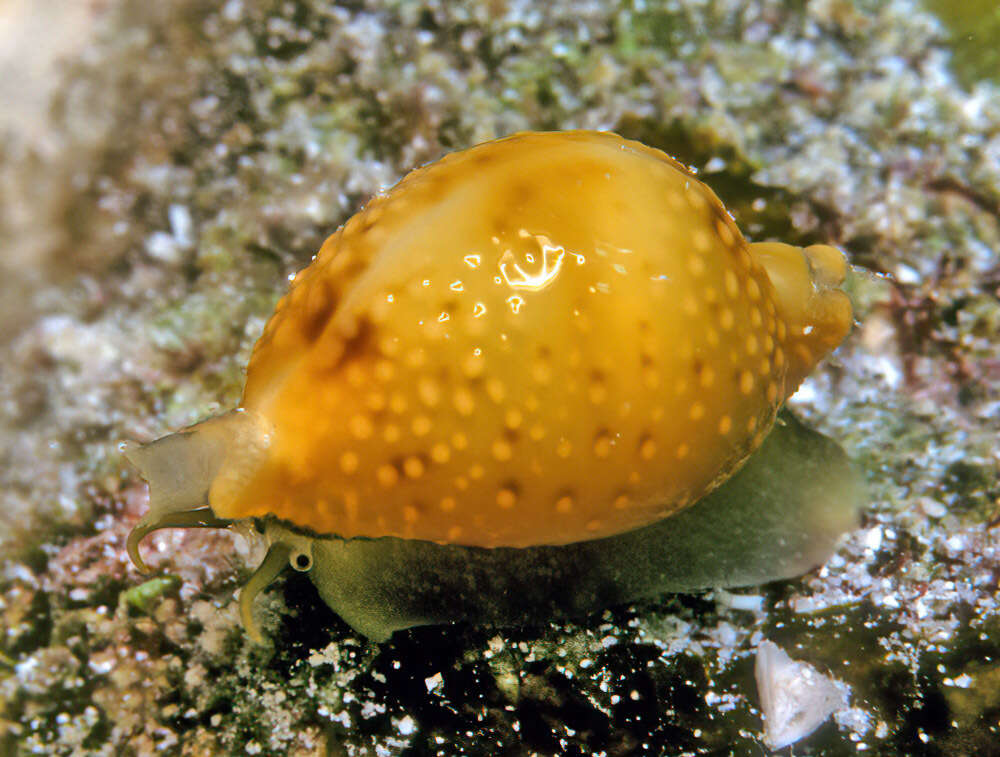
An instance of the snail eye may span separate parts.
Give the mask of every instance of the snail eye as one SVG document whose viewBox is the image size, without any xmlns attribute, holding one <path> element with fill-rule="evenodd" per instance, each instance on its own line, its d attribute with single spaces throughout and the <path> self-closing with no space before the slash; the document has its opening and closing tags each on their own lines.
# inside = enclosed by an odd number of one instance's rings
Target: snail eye
<svg viewBox="0 0 1000 757">
<path fill-rule="evenodd" d="M 290 554 L 289 562 L 292 568 L 297 571 L 306 572 L 310 570 L 313 564 L 313 560 L 311 555 L 305 552 L 297 551 Z"/>
</svg>

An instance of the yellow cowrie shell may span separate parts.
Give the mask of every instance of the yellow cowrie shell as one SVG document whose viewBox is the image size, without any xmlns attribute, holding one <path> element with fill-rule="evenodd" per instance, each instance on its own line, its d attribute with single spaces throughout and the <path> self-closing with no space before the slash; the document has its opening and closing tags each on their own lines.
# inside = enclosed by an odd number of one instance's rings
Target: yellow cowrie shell
<svg viewBox="0 0 1000 757">
<path fill-rule="evenodd" d="M 397 537 L 481 547 L 559 545 L 611 536 L 659 521 L 704 497 L 734 473 L 760 444 L 784 400 L 818 361 L 844 338 L 852 319 L 849 300 L 838 288 L 847 270 L 842 254 L 830 247 L 747 243 L 714 193 L 680 164 L 659 151 L 605 132 L 522 133 L 459 152 L 413 172 L 333 234 L 283 297 L 253 352 L 240 411 L 189 429 L 170 446 L 170 465 L 151 446 L 129 452 L 151 485 L 151 510 L 131 544 L 152 528 L 177 522 L 177 513 L 198 511 L 204 523 L 271 516 L 309 533 L 342 537 Z M 195 467 L 180 484 L 178 458 Z"/>
</svg>

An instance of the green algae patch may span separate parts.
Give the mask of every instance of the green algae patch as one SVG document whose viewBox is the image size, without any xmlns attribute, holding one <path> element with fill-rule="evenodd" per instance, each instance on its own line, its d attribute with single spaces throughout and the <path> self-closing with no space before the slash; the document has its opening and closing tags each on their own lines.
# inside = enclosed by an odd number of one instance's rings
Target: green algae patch
<svg viewBox="0 0 1000 757">
<path fill-rule="evenodd" d="M 124 592 L 122 596 L 122 602 L 129 608 L 147 614 L 152 611 L 163 597 L 176 593 L 181 584 L 181 579 L 176 576 L 168 575 L 153 578 Z"/>
<path fill-rule="evenodd" d="M 968 0 L 962 3 L 952 3 L 945 0 L 927 0 L 926 6 L 940 18 L 950 32 L 949 39 L 954 55 L 953 70 L 965 86 L 970 86 L 980 79 L 989 79 L 995 82 L 1000 81 L 1000 51 L 995 43 L 1000 33 L 1000 8 L 994 0 Z"/>
</svg>

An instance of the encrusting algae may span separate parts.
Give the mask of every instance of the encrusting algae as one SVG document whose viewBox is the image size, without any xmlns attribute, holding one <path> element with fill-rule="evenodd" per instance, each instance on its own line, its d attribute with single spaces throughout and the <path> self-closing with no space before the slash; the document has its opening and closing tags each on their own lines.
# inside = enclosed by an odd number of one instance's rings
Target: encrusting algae
<svg viewBox="0 0 1000 757">
<path fill-rule="evenodd" d="M 170 526 L 219 526 L 258 518 L 272 551 L 243 593 L 244 619 L 259 639 L 250 611 L 251 598 L 287 565 L 309 571 L 327 600 L 358 629 L 378 638 L 415 623 L 483 616 L 503 623 L 519 613 L 484 609 L 510 564 L 529 582 L 537 560 L 582 592 L 579 543 L 595 543 L 588 560 L 615 561 L 614 550 L 597 547 L 655 529 L 657 544 L 674 519 L 729 480 L 764 442 L 785 399 L 850 330 L 853 310 L 841 286 L 848 270 L 843 254 L 830 247 L 747 243 L 713 192 L 666 154 L 606 132 L 523 133 L 458 152 L 410 174 L 327 239 L 312 264 L 297 275 L 254 349 L 240 409 L 146 445 L 126 445 L 126 454 L 150 485 L 150 510 L 130 537 L 130 554 L 141 567 L 137 544 L 149 531 Z M 765 507 L 782 513 L 788 533 L 776 544 L 762 525 L 759 564 L 743 578 L 760 580 L 806 569 L 826 555 L 836 535 L 849 526 L 857 498 L 851 494 L 821 526 L 805 517 L 807 496 L 824 500 L 805 480 L 787 481 L 761 503 L 758 485 L 731 528 L 752 531 Z M 338 585 L 363 572 L 380 574 L 389 563 L 412 576 L 418 564 L 462 575 L 467 590 L 485 598 L 431 610 L 396 606 L 384 595 L 352 618 Z M 742 580 L 707 568 L 696 562 L 634 586 L 619 574 L 620 601 L 657 589 Z M 845 464 L 827 451 L 817 454 L 853 482 Z M 596 596 L 560 609 L 587 611 L 602 601 Z M 798 553 L 794 566 L 777 555 Z"/>
</svg>

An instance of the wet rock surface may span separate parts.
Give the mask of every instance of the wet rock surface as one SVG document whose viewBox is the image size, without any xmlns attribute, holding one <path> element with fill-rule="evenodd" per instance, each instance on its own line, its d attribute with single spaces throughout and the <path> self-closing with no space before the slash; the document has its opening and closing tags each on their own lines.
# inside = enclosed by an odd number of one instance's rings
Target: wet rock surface
<svg viewBox="0 0 1000 757">
<path fill-rule="evenodd" d="M 754 670 L 755 649 L 764 638 L 849 689 L 847 704 L 795 749 L 796 754 L 992 754 L 1000 737 L 1000 545 L 997 435 L 1000 428 L 1000 94 L 995 83 L 952 72 L 948 27 L 910 2 L 712 3 L 638 4 L 622 11 L 596 3 L 354 3 L 332 8 L 300 2 L 173 3 L 159 10 L 126 0 L 94 7 L 89 42 L 75 46 L 55 83 L 44 127 L 6 128 L 0 144 L 0 241 L 4 250 L 0 350 L 0 753 L 159 754 L 760 754 L 763 734 Z M 248 354 L 290 273 L 305 265 L 329 231 L 411 168 L 452 150 L 517 129 L 610 128 L 677 155 L 718 192 L 750 238 L 834 243 L 877 276 L 858 280 L 859 326 L 834 358 L 803 386 L 791 405 L 800 418 L 842 443 L 867 479 L 870 494 L 862 525 L 825 566 L 800 579 L 737 592 L 708 592 L 617 608 L 580 621 L 497 631 L 467 626 L 412 629 L 378 645 L 359 639 L 324 605 L 303 575 L 290 576 L 265 595 L 258 608 L 274 644 L 255 648 L 239 627 L 236 591 L 261 556 L 258 546 L 232 533 L 166 531 L 149 538 L 150 578 L 137 575 L 124 556 L 124 537 L 145 507 L 145 489 L 117 453 L 120 438 L 150 439 L 237 404 Z"/>
</svg>

